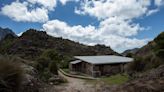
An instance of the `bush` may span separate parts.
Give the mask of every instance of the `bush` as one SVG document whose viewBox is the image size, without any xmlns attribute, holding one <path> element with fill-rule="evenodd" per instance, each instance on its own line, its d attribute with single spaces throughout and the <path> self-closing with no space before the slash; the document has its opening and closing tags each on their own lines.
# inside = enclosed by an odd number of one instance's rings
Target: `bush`
<svg viewBox="0 0 164 92">
<path fill-rule="evenodd" d="M 133 57 L 133 54 L 131 53 L 129 53 L 125 56 L 128 57 Z"/>
<path fill-rule="evenodd" d="M 156 42 L 158 50 L 159 49 L 164 49 L 164 32 L 163 32 L 157 37 L 156 37 L 154 41 Z"/>
<path fill-rule="evenodd" d="M 39 57 L 36 61 L 34 65 L 35 68 L 39 71 L 44 71 L 45 68 L 48 68 L 49 64 L 51 61 L 50 59 L 43 57 Z"/>
<path fill-rule="evenodd" d="M 0 57 L 0 92 L 18 92 L 21 86 L 21 85 L 23 78 L 23 70 L 20 66 L 19 64 L 15 63 L 15 61 L 13 61 L 9 58 L 8 57 L 4 58 L 5 57 Z"/>
<path fill-rule="evenodd" d="M 57 73 L 58 69 L 56 62 L 52 61 L 49 65 L 49 68 L 50 72 L 51 72 L 56 75 L 58 75 L 58 71 Z"/>
<path fill-rule="evenodd" d="M 57 68 L 58 70 L 56 62 L 51 60 L 50 58 L 45 57 L 41 56 L 43 57 L 38 58 L 34 65 L 34 67 L 38 70 L 38 74 L 40 75 L 38 75 L 41 80 L 45 82 L 48 82 L 48 79 L 52 77 L 55 73 L 55 75 L 59 74 L 57 72 Z"/>
<path fill-rule="evenodd" d="M 135 72 L 139 72 L 144 70 L 145 64 L 143 61 L 143 58 L 139 57 L 135 57 L 134 62 L 130 63 L 128 67 L 128 70 L 131 71 Z"/>
<path fill-rule="evenodd" d="M 48 82 L 48 79 L 52 77 L 52 73 L 47 69 L 45 69 L 45 70 L 39 73 L 39 77 L 42 81 L 47 82 Z"/>
<path fill-rule="evenodd" d="M 52 49 L 49 49 L 47 50 L 42 53 L 41 57 L 45 57 L 51 59 L 53 61 L 54 61 L 59 64 L 63 57 L 57 53 L 56 54 L 56 50 Z"/>
<path fill-rule="evenodd" d="M 160 50 L 156 51 L 155 55 L 156 53 L 156 57 L 157 56 L 162 59 L 164 59 L 164 49 L 158 49 Z"/>
</svg>

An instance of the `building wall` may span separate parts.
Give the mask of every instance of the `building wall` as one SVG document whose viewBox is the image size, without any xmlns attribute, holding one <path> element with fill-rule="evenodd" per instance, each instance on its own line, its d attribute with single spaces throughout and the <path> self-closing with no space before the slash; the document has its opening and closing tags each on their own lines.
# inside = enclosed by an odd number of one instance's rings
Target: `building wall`
<svg viewBox="0 0 164 92">
<path fill-rule="evenodd" d="M 88 63 L 83 61 L 82 63 L 82 67 L 83 71 L 82 72 L 89 75 L 92 75 L 92 64 Z"/>
<path fill-rule="evenodd" d="M 69 64 L 69 69 L 72 71 L 84 73 L 92 76 L 92 64 L 82 61 L 82 62 L 76 64 L 70 65 Z"/>
<path fill-rule="evenodd" d="M 123 65 L 125 64 L 102 64 L 100 65 L 95 65 L 94 64 L 93 73 L 97 73 L 92 75 L 94 75 L 94 77 L 101 76 L 108 76 L 119 73 L 123 72 Z"/>
<path fill-rule="evenodd" d="M 72 65 L 70 65 L 70 69 L 76 72 L 79 72 L 84 73 L 90 75 L 94 77 L 105 76 L 111 76 L 111 75 L 119 73 L 124 72 L 124 65 L 123 63 L 117 64 L 107 64 L 95 65 L 82 61 L 82 62 Z"/>
</svg>

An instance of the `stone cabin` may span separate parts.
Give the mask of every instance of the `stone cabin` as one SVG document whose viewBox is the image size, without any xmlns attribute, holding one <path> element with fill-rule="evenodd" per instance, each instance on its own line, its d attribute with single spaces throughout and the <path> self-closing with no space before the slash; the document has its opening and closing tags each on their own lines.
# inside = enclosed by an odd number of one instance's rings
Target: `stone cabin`
<svg viewBox="0 0 164 92">
<path fill-rule="evenodd" d="M 119 73 L 124 72 L 125 66 L 125 64 L 129 63 L 133 61 L 133 58 L 131 58 L 120 56 L 110 55 L 107 55 L 103 56 L 77 56 L 73 57 L 77 60 L 70 62 L 69 67 L 70 71 L 75 72 L 77 72 L 89 75 L 93 77 L 106 76 L 108 76 Z"/>
</svg>

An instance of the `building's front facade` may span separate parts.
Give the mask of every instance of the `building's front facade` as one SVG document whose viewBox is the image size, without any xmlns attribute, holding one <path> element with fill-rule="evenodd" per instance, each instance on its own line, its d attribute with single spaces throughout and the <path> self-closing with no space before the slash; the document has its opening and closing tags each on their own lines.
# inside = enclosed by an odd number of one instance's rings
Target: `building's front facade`
<svg viewBox="0 0 164 92">
<path fill-rule="evenodd" d="M 134 59 L 125 57 L 110 55 L 112 56 L 75 56 L 75 57 L 77 60 L 70 62 L 69 69 L 74 72 L 78 72 L 93 76 L 93 77 L 104 76 L 109 76 L 114 74 L 123 72 L 124 70 L 124 65 L 128 63 L 134 61 L 132 60 Z"/>
</svg>

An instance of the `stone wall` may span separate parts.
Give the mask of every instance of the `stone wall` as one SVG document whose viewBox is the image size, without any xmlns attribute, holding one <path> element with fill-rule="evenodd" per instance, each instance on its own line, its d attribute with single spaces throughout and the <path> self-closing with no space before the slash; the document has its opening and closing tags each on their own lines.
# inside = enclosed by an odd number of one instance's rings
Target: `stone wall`
<svg viewBox="0 0 164 92">
<path fill-rule="evenodd" d="M 95 71 L 97 73 L 99 71 L 101 76 L 109 76 L 115 74 L 120 73 L 124 70 L 122 70 L 123 65 L 121 64 L 104 64 L 100 65 L 94 65 L 93 71 Z"/>
</svg>

